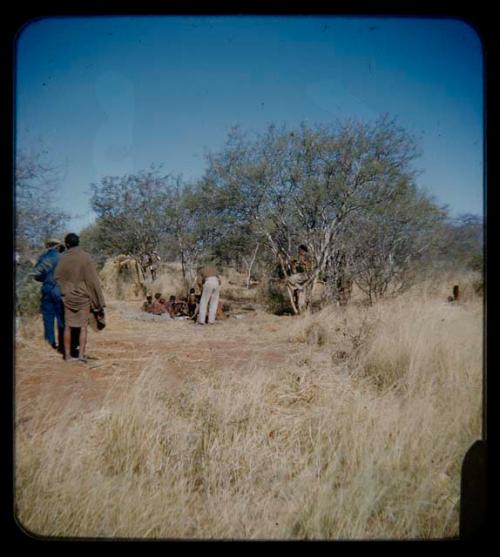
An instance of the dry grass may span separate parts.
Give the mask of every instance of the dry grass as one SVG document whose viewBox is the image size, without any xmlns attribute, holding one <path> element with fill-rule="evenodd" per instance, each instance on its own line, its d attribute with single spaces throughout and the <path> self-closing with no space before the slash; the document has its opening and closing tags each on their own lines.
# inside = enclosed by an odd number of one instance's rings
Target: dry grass
<svg viewBox="0 0 500 557">
<path fill-rule="evenodd" d="M 143 292 L 135 278 L 134 274 L 127 271 L 119 272 L 118 258 L 110 258 L 106 262 L 99 274 L 106 299 L 123 300 L 140 300 L 144 299 Z M 153 294 L 160 291 L 165 297 L 174 294 L 178 296 L 183 296 L 186 294 L 183 282 L 181 269 L 174 263 L 163 263 L 161 272 L 153 282 L 150 275 L 146 275 L 144 284 L 147 290 Z"/>
<path fill-rule="evenodd" d="M 76 393 L 68 398 L 63 410 L 53 408 L 48 393 L 40 391 L 31 411 L 30 427 L 16 428 L 16 505 L 20 522 L 31 532 L 45 536 L 228 539 L 431 539 L 458 535 L 460 468 L 466 450 L 480 435 L 482 360 L 482 301 L 472 295 L 461 304 L 448 304 L 428 286 L 402 297 L 367 307 L 327 308 L 316 314 L 293 318 L 272 316 L 259 312 L 243 321 L 229 320 L 213 328 L 199 328 L 184 322 L 164 324 L 129 322 L 124 333 L 130 343 L 145 330 L 159 346 L 163 337 L 174 344 L 188 341 L 223 353 L 221 359 L 200 356 L 183 369 L 181 351 L 170 351 L 167 358 L 153 343 L 131 388 L 118 390 L 112 384 L 100 405 L 88 411 Z M 270 348 L 284 357 L 266 365 L 265 357 Z M 247 348 L 246 362 L 235 358 Z M 18 423 L 23 423 L 22 408 L 18 408 Z"/>
<path fill-rule="evenodd" d="M 109 258 L 99 273 L 106 299 L 135 301 L 143 299 L 143 293 L 134 280 L 134 276 L 127 272 L 119 273 L 118 258 Z M 180 264 L 175 262 L 161 263 L 161 268 L 157 277 L 153 282 L 149 274 L 145 278 L 145 284 L 147 291 L 153 293 L 159 292 L 168 298 L 171 294 L 179 298 L 186 296 L 186 288 L 182 276 L 182 270 Z M 256 288 L 246 289 L 246 276 L 230 268 L 225 268 L 221 276 L 221 285 L 225 300 L 251 302 L 256 300 Z"/>
</svg>

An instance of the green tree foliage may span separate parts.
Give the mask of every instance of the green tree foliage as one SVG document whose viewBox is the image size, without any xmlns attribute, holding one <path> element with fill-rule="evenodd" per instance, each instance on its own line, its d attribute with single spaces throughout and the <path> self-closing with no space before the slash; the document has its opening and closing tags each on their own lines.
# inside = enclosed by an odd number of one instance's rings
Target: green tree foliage
<svg viewBox="0 0 500 557">
<path fill-rule="evenodd" d="M 16 262 L 15 269 L 15 286 L 16 314 L 21 315 L 32 315 L 40 312 L 40 284 L 32 278 L 33 266 L 37 258 L 43 252 L 45 241 L 51 237 L 62 237 L 65 228 L 70 218 L 67 213 L 57 208 L 56 204 L 61 170 L 47 161 L 47 152 L 41 148 L 36 152 L 18 152 L 16 156 L 15 167 L 14 209 Z"/>
<path fill-rule="evenodd" d="M 444 209 L 439 207 L 429 198 L 421 193 L 411 184 L 407 184 L 385 203 L 377 205 L 370 210 L 359 214 L 353 221 L 350 229 L 351 273 L 354 281 L 368 297 L 370 302 L 389 293 L 395 294 L 404 291 L 414 282 L 418 268 L 436 248 L 439 244 L 439 231 L 446 214 Z"/>
<path fill-rule="evenodd" d="M 100 241 L 104 234 L 101 229 L 100 224 L 96 222 L 88 226 L 81 230 L 79 235 L 80 239 L 80 246 L 86 251 L 91 254 L 94 261 L 99 269 L 103 266 L 106 260 L 107 256 L 105 251 L 102 247 Z"/>
<path fill-rule="evenodd" d="M 81 232 L 81 243 L 101 264 L 107 256 L 127 254 L 141 260 L 142 256 L 156 252 L 164 259 L 174 259 L 181 262 L 186 289 L 193 285 L 197 264 L 209 258 L 246 272 L 248 288 L 253 277 L 282 279 L 293 311 L 298 312 L 292 277 L 298 245 L 305 244 L 310 261 L 303 286 L 308 301 L 318 280 L 324 283 L 325 301 L 347 302 L 354 282 L 371 300 L 406 289 L 415 280 L 417 268 L 434 256 L 477 268 L 482 267 L 482 221 L 470 215 L 448 222 L 446 211 L 416 187 L 414 165 L 419 153 L 413 137 L 386 115 L 371 122 L 348 121 L 330 125 L 302 125 L 293 129 L 271 125 L 263 133 L 250 137 L 237 127 L 231 130 L 222 149 L 208 155 L 206 173 L 197 183 L 189 183 L 162 173 L 156 168 L 120 177 L 107 177 L 92 186 L 91 205 L 97 216 L 96 223 Z"/>
<path fill-rule="evenodd" d="M 414 183 L 415 172 L 412 165 L 418 154 L 414 139 L 385 115 L 372 123 L 349 122 L 332 126 L 309 126 L 304 124 L 292 131 L 272 126 L 254 140 L 250 140 L 238 129 L 231 130 L 224 149 L 210 156 L 203 187 L 212 194 L 213 203 L 230 229 L 247 229 L 271 251 L 285 277 L 290 275 L 297 245 L 305 244 L 312 259 L 313 266 L 305 286 L 308 298 L 318 278 L 332 278 L 331 269 L 335 268 L 335 283 L 345 270 L 338 267 L 360 258 L 373 259 L 373 254 L 358 249 L 348 240 L 356 225 L 377 230 L 380 244 L 382 236 L 394 238 L 392 253 L 393 270 L 401 268 L 402 257 L 395 249 L 403 250 L 402 238 L 406 235 L 423 235 L 426 221 L 412 225 L 400 215 L 382 226 L 390 216 L 390 211 L 383 208 L 398 205 L 400 214 L 422 197 L 420 209 L 424 213 L 425 202 L 432 213 L 436 212 L 432 203 L 417 192 Z M 352 266 L 352 272 L 362 272 L 363 266 L 358 263 Z M 414 244 L 406 238 L 407 249 L 411 250 Z M 293 306 L 292 291 L 288 290 Z"/>
<path fill-rule="evenodd" d="M 82 245 L 86 245 L 93 254 L 99 252 L 101 258 L 122 254 L 130 255 L 141 262 L 145 255 L 157 252 L 164 259 L 180 259 L 186 288 L 192 287 L 195 278 L 197 265 L 201 257 L 206 255 L 212 251 L 220 234 L 220 226 L 202 188 L 197 185 L 183 183 L 180 177 L 174 178 L 168 175 L 161 175 L 156 167 L 150 170 L 122 177 L 106 177 L 98 184 L 92 184 L 91 206 L 97 215 L 96 223 L 82 232 Z"/>
<path fill-rule="evenodd" d="M 138 257 L 157 250 L 161 242 L 167 234 L 169 224 L 166 212 L 169 206 L 169 199 L 172 182 L 171 178 L 160 174 L 157 168 L 153 168 L 148 171 L 142 171 L 137 174 L 120 177 L 105 177 L 100 183 L 91 185 L 92 194 L 91 201 L 91 207 L 97 213 L 95 236 L 94 240 L 106 255 L 127 254 Z"/>
<path fill-rule="evenodd" d="M 455 219 L 451 219 L 445 222 L 442 228 L 439 255 L 440 259 L 445 261 L 449 265 L 457 267 L 470 269 L 481 272 L 483 271 L 484 260 L 484 222 L 482 218 L 476 215 L 468 214 L 463 214 Z"/>
<path fill-rule="evenodd" d="M 15 172 L 15 189 L 14 193 L 15 207 L 16 245 L 17 250 L 24 254 L 33 254 L 43 246 L 46 239 L 53 236 L 61 235 L 69 219 L 69 215 L 56 207 L 59 177 L 59 169 L 47 162 L 46 152 L 42 151 L 35 153 L 19 152 L 16 157 Z"/>
<path fill-rule="evenodd" d="M 196 269 L 201 258 L 210 255 L 214 250 L 220 236 L 220 224 L 214 212 L 210 210 L 210 201 L 206 196 L 204 191 L 197 185 L 183 184 L 181 180 L 177 179 L 176 185 L 170 190 L 168 198 L 168 207 L 165 214 L 168 219 L 168 233 L 166 243 L 169 247 L 169 252 L 180 259 L 185 286 L 187 291 L 192 287 L 196 278 Z"/>
</svg>

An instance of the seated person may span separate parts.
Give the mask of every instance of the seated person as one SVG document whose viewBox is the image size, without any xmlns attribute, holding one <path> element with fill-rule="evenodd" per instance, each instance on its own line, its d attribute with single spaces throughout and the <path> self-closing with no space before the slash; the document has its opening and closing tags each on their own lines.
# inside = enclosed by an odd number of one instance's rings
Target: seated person
<svg viewBox="0 0 500 557">
<path fill-rule="evenodd" d="M 169 313 L 171 317 L 175 317 L 176 313 L 176 299 L 175 295 L 171 295 L 168 302 L 166 303 L 165 308 L 168 313 Z"/>
<path fill-rule="evenodd" d="M 185 317 L 189 315 L 188 304 L 186 300 L 179 300 L 174 303 L 175 310 L 176 316 L 181 316 Z"/>
<path fill-rule="evenodd" d="M 191 305 L 192 314 L 190 314 L 190 319 L 197 321 L 196 320 L 199 312 L 201 295 L 196 295 L 195 294 L 194 299 L 197 303 Z"/>
<path fill-rule="evenodd" d="M 160 315 L 166 312 L 167 311 L 165 305 L 161 303 L 160 299 L 162 299 L 161 293 L 156 293 L 154 297 L 155 297 L 155 299 L 152 305 L 152 309 L 151 309 L 150 313 L 153 313 L 155 315 Z"/>
<path fill-rule="evenodd" d="M 146 301 L 143 303 L 142 307 L 142 311 L 144 311 L 150 313 L 153 307 L 153 297 L 150 293 L 148 296 L 147 294 Z"/>
<path fill-rule="evenodd" d="M 221 320 L 226 318 L 227 317 L 224 310 L 224 304 L 221 302 L 223 301 L 219 301 L 217 308 L 216 315 L 216 320 Z"/>
</svg>

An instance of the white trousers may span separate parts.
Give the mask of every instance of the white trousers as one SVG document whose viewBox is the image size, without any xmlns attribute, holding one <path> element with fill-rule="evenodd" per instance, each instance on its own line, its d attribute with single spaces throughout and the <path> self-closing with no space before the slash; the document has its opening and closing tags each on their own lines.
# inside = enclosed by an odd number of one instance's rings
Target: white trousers
<svg viewBox="0 0 500 557">
<path fill-rule="evenodd" d="M 208 305 L 208 321 L 211 325 L 215 322 L 217 309 L 219 301 L 220 285 L 217 277 L 208 277 L 205 281 L 199 306 L 198 322 L 204 324 L 206 319 L 207 307 Z"/>
</svg>

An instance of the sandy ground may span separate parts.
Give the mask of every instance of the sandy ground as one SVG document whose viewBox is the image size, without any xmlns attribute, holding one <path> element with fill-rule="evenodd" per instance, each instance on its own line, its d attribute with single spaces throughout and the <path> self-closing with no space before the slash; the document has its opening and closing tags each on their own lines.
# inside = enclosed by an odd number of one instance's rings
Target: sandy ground
<svg viewBox="0 0 500 557">
<path fill-rule="evenodd" d="M 76 411 L 93 411 L 105 405 L 107 400 L 124 393 L 134 382 L 149 363 L 159 363 L 163 373 L 165 388 L 176 389 L 185 376 L 195 370 L 246 366 L 249 362 L 268 367 L 283 365 L 299 350 L 280 338 L 279 333 L 290 317 L 278 317 L 266 314 L 260 310 L 248 311 L 241 309 L 212 326 L 199 326 L 190 321 L 140 321 L 139 302 L 109 302 L 106 312 L 106 328 L 98 333 L 89 328 L 87 354 L 89 363 L 67 362 L 43 341 L 42 323 L 33 338 L 17 338 L 15 354 L 15 406 L 16 426 L 28 430 L 42 431 L 56 423 L 59 415 L 70 406 Z M 42 402 L 47 411 L 41 417 L 39 411 Z M 36 424 L 31 422 L 36 413 Z"/>
</svg>

